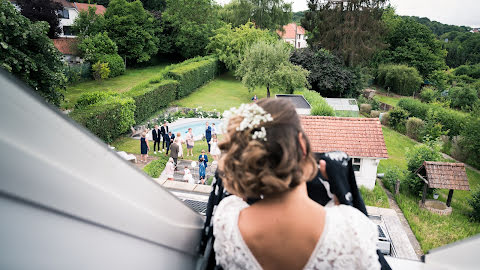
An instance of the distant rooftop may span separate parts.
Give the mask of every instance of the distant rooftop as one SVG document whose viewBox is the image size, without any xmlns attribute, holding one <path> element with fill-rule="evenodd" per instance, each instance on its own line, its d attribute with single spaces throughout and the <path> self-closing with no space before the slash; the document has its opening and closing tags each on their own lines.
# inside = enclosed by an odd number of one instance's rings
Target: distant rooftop
<svg viewBox="0 0 480 270">
<path fill-rule="evenodd" d="M 325 98 L 326 102 L 336 111 L 354 111 L 358 112 L 359 110 L 357 102 L 355 99 L 339 98 Z"/>
<path fill-rule="evenodd" d="M 278 94 L 274 97 L 279 98 L 287 99 L 289 100 L 294 104 L 296 108 L 301 109 L 310 109 L 311 107 L 309 103 L 307 102 L 303 96 L 304 95 L 298 95 L 282 94 Z"/>
<path fill-rule="evenodd" d="M 95 13 L 98 15 L 103 14 L 106 12 L 106 8 L 102 5 L 97 4 L 93 4 L 79 3 L 75 2 L 74 4 L 79 12 L 82 11 L 88 11 L 88 8 L 91 7 L 95 8 Z"/>
<path fill-rule="evenodd" d="M 298 25 L 295 23 L 289 23 L 291 24 L 284 25 L 283 28 L 283 32 L 278 30 L 277 29 L 277 34 L 283 39 L 295 39 L 295 35 L 305 35 L 305 30 L 302 26 Z"/>
<path fill-rule="evenodd" d="M 344 151 L 349 155 L 353 157 L 388 158 L 387 150 L 380 122 L 378 118 L 357 118 L 317 116 L 301 116 L 301 124 L 308 137 L 314 152 Z"/>
</svg>

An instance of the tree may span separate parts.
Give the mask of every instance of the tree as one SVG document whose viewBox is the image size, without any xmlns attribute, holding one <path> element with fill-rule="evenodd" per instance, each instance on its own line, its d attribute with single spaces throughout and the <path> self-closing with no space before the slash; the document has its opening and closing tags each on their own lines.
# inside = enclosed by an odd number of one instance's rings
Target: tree
<svg viewBox="0 0 480 270">
<path fill-rule="evenodd" d="M 348 66 L 352 67 L 366 62 L 377 50 L 385 47 L 383 40 L 385 30 L 385 26 L 381 18 L 386 0 L 362 0 L 340 1 L 327 1 L 309 0 L 308 4 L 309 10 L 305 13 L 305 17 L 301 21 L 304 28 L 309 31 L 308 44 L 313 47 L 324 48 L 342 57 L 343 62 Z"/>
<path fill-rule="evenodd" d="M 239 64 L 245 52 L 251 45 L 260 41 L 263 41 L 267 43 L 273 43 L 278 40 L 278 36 L 267 30 L 256 29 L 254 23 L 248 22 L 247 23 L 238 27 L 234 28 L 229 24 L 214 31 L 215 35 L 210 38 L 210 42 L 207 47 L 208 51 L 218 56 L 220 61 L 224 63 L 229 70 L 235 70 Z"/>
<path fill-rule="evenodd" d="M 391 26 L 391 31 L 387 34 L 386 39 L 389 46 L 386 50 L 379 52 L 376 58 L 378 63 L 390 63 L 405 64 L 416 68 L 423 77 L 429 77 L 434 71 L 446 68 L 445 59 L 447 52 L 442 48 L 441 44 L 436 38 L 429 28 L 411 19 L 403 19 Z"/>
<path fill-rule="evenodd" d="M 143 6 L 146 10 L 153 11 L 164 11 L 166 7 L 166 0 L 141 0 L 142 4 L 143 2 Z"/>
<path fill-rule="evenodd" d="M 18 12 L 10 2 L 2 0 L 0 2 L 0 66 L 8 71 L 26 83 L 49 102 L 58 106 L 63 97 L 61 90 L 65 88 L 66 81 L 63 72 L 63 65 L 60 54 L 47 35 L 49 27 L 46 22 L 32 22 Z"/>
<path fill-rule="evenodd" d="M 461 65 L 468 64 L 475 64 L 480 63 L 480 35 L 476 33 L 464 32 L 450 32 L 441 36 L 441 40 L 448 40 L 448 42 L 444 42 L 443 46 L 448 52 L 446 59 L 446 64 L 450 67 L 457 67 Z"/>
<path fill-rule="evenodd" d="M 118 51 L 120 55 L 138 63 L 148 61 L 152 55 L 156 54 L 158 50 L 157 46 L 158 39 L 155 35 L 154 19 L 148 11 L 144 10 L 142 3 L 138 0 L 131 2 L 124 0 L 111 0 L 108 8 L 105 14 L 105 29 L 108 29 L 108 36 L 115 42 L 118 47 Z"/>
<path fill-rule="evenodd" d="M 256 26 L 262 29 L 268 29 L 273 30 L 282 29 L 282 26 L 289 23 L 292 17 L 291 4 L 287 3 L 283 0 L 232 0 L 229 4 L 225 5 L 222 11 L 222 18 L 225 22 L 230 23 L 235 27 L 242 25 L 250 21 L 254 22 Z"/>
<path fill-rule="evenodd" d="M 63 32 L 59 26 L 59 18 L 57 14 L 58 10 L 63 10 L 63 6 L 59 3 L 55 2 L 51 0 L 17 0 L 17 4 L 18 4 L 21 10 L 21 14 L 27 18 L 34 22 L 41 21 L 46 21 L 49 25 L 48 37 L 55 38 Z"/>
<path fill-rule="evenodd" d="M 84 37 L 78 45 L 78 49 L 79 49 L 83 58 L 87 61 L 92 63 L 96 63 L 102 55 L 109 54 L 117 54 L 118 49 L 116 45 L 108 36 L 106 32 L 103 32 L 91 37 L 90 36 Z"/>
<path fill-rule="evenodd" d="M 84 3 L 95 4 L 104 5 L 102 6 L 108 7 L 110 0 L 67 0 L 70 2 L 75 2 Z"/>
<path fill-rule="evenodd" d="M 93 7 L 89 7 L 87 11 L 80 11 L 79 15 L 75 20 L 72 29 L 81 39 L 86 36 L 94 35 L 101 32 L 105 31 L 105 19 L 103 15 L 94 13 L 97 9 Z"/>
<path fill-rule="evenodd" d="M 216 9 L 212 4 L 212 0 L 167 0 L 167 8 L 163 14 L 162 17 L 171 29 L 173 41 L 175 48 L 183 57 L 188 58 L 205 54 L 207 44 L 209 43 L 209 39 L 213 34 L 214 29 L 220 28 L 220 21 L 217 14 Z"/>
<path fill-rule="evenodd" d="M 242 78 L 242 83 L 247 86 L 249 90 L 253 90 L 256 86 L 265 86 L 267 89 L 267 97 L 270 97 L 270 88 L 276 87 L 281 91 L 287 91 L 292 93 L 294 89 L 303 87 L 308 84 L 306 78 L 309 72 L 298 66 L 292 64 L 289 60 L 290 50 L 290 46 L 282 41 L 278 41 L 272 45 L 265 42 L 259 42 L 254 44 L 246 51 L 244 56 L 236 71 L 236 75 Z"/>
<path fill-rule="evenodd" d="M 358 96 L 356 89 L 360 88 L 355 85 L 354 74 L 344 66 L 342 60 L 328 51 L 323 49 L 316 51 L 311 48 L 306 48 L 304 49 L 298 49 L 293 52 L 289 60 L 294 64 L 301 65 L 302 67 L 310 72 L 308 76 L 308 81 L 312 88 L 323 96 L 328 97 L 354 97 Z"/>
</svg>

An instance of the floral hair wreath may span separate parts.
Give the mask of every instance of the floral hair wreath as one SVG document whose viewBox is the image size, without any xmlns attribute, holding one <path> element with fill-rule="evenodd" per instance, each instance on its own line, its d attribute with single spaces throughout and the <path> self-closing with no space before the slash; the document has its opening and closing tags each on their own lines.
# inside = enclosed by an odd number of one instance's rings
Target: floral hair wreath
<svg viewBox="0 0 480 270">
<path fill-rule="evenodd" d="M 224 127 L 226 128 L 230 119 L 235 116 L 239 116 L 243 117 L 243 119 L 239 126 L 235 129 L 238 131 L 243 131 L 247 129 L 253 129 L 260 128 L 260 130 L 255 131 L 251 134 L 251 138 L 255 140 L 256 139 L 267 141 L 266 134 L 266 130 L 264 126 L 260 127 L 261 122 L 265 123 L 273 121 L 273 118 L 270 113 L 268 113 L 261 107 L 254 103 L 249 104 L 241 104 L 239 108 L 234 107 L 228 110 L 223 113 L 223 118 L 225 119 L 225 123 Z"/>
</svg>

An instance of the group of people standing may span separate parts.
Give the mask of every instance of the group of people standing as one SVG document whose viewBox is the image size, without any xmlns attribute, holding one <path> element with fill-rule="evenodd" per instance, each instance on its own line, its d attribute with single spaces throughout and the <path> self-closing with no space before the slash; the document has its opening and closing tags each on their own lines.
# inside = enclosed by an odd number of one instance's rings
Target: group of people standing
<svg viewBox="0 0 480 270">
<path fill-rule="evenodd" d="M 183 158 L 183 144 L 186 144 L 187 150 L 186 156 L 194 156 L 193 151 L 195 143 L 192 128 L 189 128 L 184 140 L 179 132 L 173 134 L 169 129 L 168 123 L 164 122 L 162 126 L 155 125 L 155 127 L 152 131 L 152 138 L 154 142 L 154 154 L 165 152 L 165 155 L 170 157 L 165 169 L 169 180 L 173 180 L 173 173 L 177 170 L 178 158 Z M 214 123 L 210 126 L 207 121 L 205 129 L 205 137 L 208 147 L 208 151 L 216 162 L 220 155 L 220 150 L 218 147 L 217 131 Z M 205 183 L 206 171 L 208 164 L 208 156 L 202 148 L 202 153 L 198 156 L 199 166 L 199 173 L 200 177 L 199 182 L 203 184 Z M 150 149 L 146 136 L 147 132 L 143 132 L 141 139 L 141 162 L 147 162 L 148 152 Z M 184 180 L 191 182 L 191 172 L 186 167 Z M 160 145 L 162 145 L 162 149 L 160 149 Z"/>
</svg>

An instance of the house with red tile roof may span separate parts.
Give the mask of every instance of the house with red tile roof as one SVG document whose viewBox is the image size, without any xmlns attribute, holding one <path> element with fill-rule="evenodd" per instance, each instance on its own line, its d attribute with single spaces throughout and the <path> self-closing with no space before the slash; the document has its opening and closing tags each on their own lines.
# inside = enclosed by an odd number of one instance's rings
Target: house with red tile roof
<svg viewBox="0 0 480 270">
<path fill-rule="evenodd" d="M 325 116 L 301 116 L 301 124 L 309 139 L 313 151 L 319 153 L 334 151 L 342 151 L 347 153 L 352 159 L 353 167 L 358 185 L 373 189 L 375 185 L 378 164 L 381 159 L 388 159 L 388 154 L 380 122 L 378 118 L 329 117 Z"/>
<path fill-rule="evenodd" d="M 74 64 L 81 63 L 84 61 L 78 55 L 78 39 L 76 38 L 71 38 L 61 37 L 63 38 L 52 39 L 53 42 L 55 47 L 63 54 L 63 61 L 67 62 L 69 64 Z"/>
<path fill-rule="evenodd" d="M 303 48 L 307 47 L 306 37 L 304 28 L 300 26 L 295 23 L 291 23 L 284 26 L 283 27 L 283 32 L 278 30 L 277 29 L 277 34 L 286 42 L 290 43 L 291 44 L 296 48 Z"/>
</svg>

